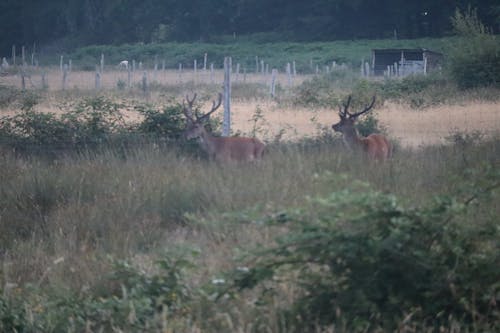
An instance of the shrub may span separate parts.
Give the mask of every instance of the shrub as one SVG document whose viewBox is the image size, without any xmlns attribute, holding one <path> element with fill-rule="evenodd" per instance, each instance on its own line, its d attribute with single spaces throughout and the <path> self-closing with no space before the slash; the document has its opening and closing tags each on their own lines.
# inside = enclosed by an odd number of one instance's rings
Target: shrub
<svg viewBox="0 0 500 333">
<path fill-rule="evenodd" d="M 259 301 L 263 302 L 280 293 L 280 282 L 296 284 L 301 289 L 290 306 L 284 308 L 290 331 L 318 331 L 313 326 L 345 326 L 349 332 L 392 331 L 406 321 L 409 326 L 417 325 L 418 330 L 449 325 L 458 320 L 466 327 L 492 332 L 500 329 L 499 311 L 495 307 L 498 297 L 500 279 L 498 241 L 500 234 L 495 213 L 482 212 L 481 202 L 497 199 L 494 190 L 500 188 L 500 172 L 491 168 L 476 171 L 476 180 L 463 189 L 464 197 L 439 196 L 422 207 L 405 208 L 394 196 L 374 191 L 362 184 L 321 197 L 309 199 L 307 205 L 280 212 L 266 220 L 269 225 L 288 226 L 289 232 L 276 239 L 276 247 L 259 251 L 245 263 L 248 268 L 236 271 L 233 276 L 233 287 L 237 290 L 261 286 L 263 291 Z M 479 214 L 482 222 L 469 225 Z"/>
<path fill-rule="evenodd" d="M 108 331 L 117 330 L 129 332 L 155 332 L 165 325 L 168 317 L 170 328 L 177 318 L 183 318 L 190 314 L 190 303 L 193 297 L 193 292 L 185 281 L 184 275 L 186 270 L 193 266 L 185 251 L 168 254 L 157 262 L 158 273 L 146 274 L 125 261 L 118 261 L 114 263 L 114 272 L 112 276 L 103 277 L 102 281 L 107 284 L 106 292 L 90 296 L 88 292 L 73 293 L 69 291 L 65 293 L 44 293 L 32 287 L 30 291 L 37 293 L 37 297 L 31 298 L 25 298 L 20 295 L 8 298 L 0 293 L 0 332 L 27 332 Z M 117 286 L 109 290 L 109 284 Z M 191 255 L 196 254 L 192 250 Z"/>
<path fill-rule="evenodd" d="M 140 133 L 150 134 L 171 139 L 176 139 L 180 137 L 185 127 L 185 121 L 182 109 L 182 104 L 175 104 L 171 103 L 161 109 L 156 108 L 151 105 L 139 105 L 135 106 L 135 110 L 143 116 L 143 120 L 138 124 L 137 129 Z"/>
<path fill-rule="evenodd" d="M 477 11 L 469 8 L 464 14 L 457 9 L 454 16 L 451 19 L 454 29 L 459 38 L 453 45 L 448 56 L 449 60 L 448 67 L 451 76 L 461 88 L 469 88 L 485 86 L 500 86 L 500 44 L 497 39 L 479 20 L 477 16 Z"/>
</svg>

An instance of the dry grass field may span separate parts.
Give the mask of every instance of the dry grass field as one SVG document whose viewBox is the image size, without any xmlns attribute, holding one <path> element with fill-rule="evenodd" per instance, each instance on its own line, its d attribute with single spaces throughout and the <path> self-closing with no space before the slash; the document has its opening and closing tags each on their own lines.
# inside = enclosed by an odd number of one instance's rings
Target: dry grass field
<svg viewBox="0 0 500 333">
<path fill-rule="evenodd" d="M 472 99 L 449 105 L 442 105 L 419 109 L 415 109 L 399 103 L 387 102 L 376 108 L 377 117 L 389 136 L 397 140 L 401 146 L 414 148 L 446 142 L 446 138 L 454 133 L 480 133 L 486 137 L 500 131 L 500 103 Z M 306 137 L 314 137 L 329 129 L 331 124 L 337 122 L 337 109 L 289 107 L 270 98 L 237 100 L 232 101 L 232 132 L 237 133 L 248 133 L 253 130 L 256 111 L 260 110 L 261 114 L 258 124 L 260 138 L 269 141 L 278 136 L 283 140 L 294 140 Z M 170 87 L 182 86 L 171 94 L 180 102 L 186 93 L 196 92 L 197 86 L 210 87 L 212 91 L 222 90 L 223 72 L 219 70 L 213 72 L 200 70 L 196 74 L 191 70 L 178 71 L 174 70 L 147 71 L 148 83 Z M 49 97 L 36 107 L 39 112 L 59 112 L 58 99 L 62 90 L 62 75 L 59 69 L 46 69 Z M 95 92 L 95 72 L 78 71 L 69 73 L 67 77 L 66 91 L 86 94 Z M 128 74 L 126 70 L 112 70 L 103 74 L 101 84 L 103 91 L 117 91 L 118 81 L 127 84 Z M 270 75 L 244 74 L 242 71 L 239 75 L 233 74 L 233 83 L 270 84 Z M 307 75 L 298 75 L 290 81 L 286 74 L 280 73 L 277 77 L 277 84 L 285 88 L 296 86 L 313 76 Z M 21 79 L 17 74 L 0 78 L 0 83 L 20 87 Z M 140 87 L 144 72 L 137 71 L 131 74 L 131 86 Z M 41 74 L 33 74 L 27 85 L 28 89 L 41 86 Z M 157 103 L 164 99 L 164 93 L 153 92 L 148 98 L 148 102 Z M 131 112 L 123 112 L 130 121 L 137 121 L 138 115 Z M 1 114 L 8 115 L 19 111 L 15 109 L 3 109 Z M 120 93 L 125 98 L 131 98 L 126 94 Z"/>
</svg>

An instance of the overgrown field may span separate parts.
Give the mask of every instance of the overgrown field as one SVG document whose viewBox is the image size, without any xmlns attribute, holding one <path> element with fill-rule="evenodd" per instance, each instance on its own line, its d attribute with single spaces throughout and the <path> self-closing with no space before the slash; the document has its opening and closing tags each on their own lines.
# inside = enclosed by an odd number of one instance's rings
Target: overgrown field
<svg viewBox="0 0 500 333">
<path fill-rule="evenodd" d="M 475 81 L 477 86 L 468 89 L 443 74 L 392 79 L 365 79 L 349 68 L 338 68 L 326 74 L 302 76 L 295 84 L 280 84 L 273 98 L 261 78 L 233 83 L 234 134 L 259 137 L 268 144 L 262 162 L 221 164 L 209 160 L 196 143 L 181 138 L 186 125 L 181 104 L 186 94 L 199 93 L 195 111 L 204 111 L 221 86 L 217 83 L 173 79 L 152 83 L 146 91 L 139 83 L 127 86 L 119 71 L 99 90 L 70 84 L 63 90 L 49 81 L 49 87 L 20 89 L 15 69 L 0 81 L 0 332 L 493 332 L 500 331 L 500 205 L 500 118 L 498 85 Z M 385 162 L 375 162 L 345 148 L 342 139 L 331 131 L 338 106 L 352 94 L 354 110 L 360 109 L 376 94 L 375 112 L 358 121 L 360 133 L 384 132 L 396 146 L 394 157 Z M 217 132 L 221 123 L 213 118 L 210 125 Z"/>
<path fill-rule="evenodd" d="M 254 165 L 219 165 L 172 147 L 147 144 L 126 149 L 114 146 L 51 157 L 2 155 L 1 160 L 0 221 L 2 252 L 0 323 L 3 331 L 93 331 L 119 329 L 126 331 L 195 331 L 214 332 L 242 330 L 246 332 L 307 330 L 368 331 L 410 328 L 421 330 L 441 327 L 493 331 L 498 330 L 499 232 L 499 137 L 481 143 L 458 135 L 452 145 L 426 148 L 417 152 L 401 150 L 388 164 L 373 163 L 344 150 L 337 141 L 271 145 L 263 161 Z"/>
</svg>

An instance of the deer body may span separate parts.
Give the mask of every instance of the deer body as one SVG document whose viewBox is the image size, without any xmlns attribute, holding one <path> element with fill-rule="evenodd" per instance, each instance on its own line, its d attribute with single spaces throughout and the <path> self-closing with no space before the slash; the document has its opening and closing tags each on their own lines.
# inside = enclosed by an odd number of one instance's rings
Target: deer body
<svg viewBox="0 0 500 333">
<path fill-rule="evenodd" d="M 222 162 L 238 161 L 247 162 L 258 160 L 262 158 L 265 146 L 261 141 L 256 138 L 242 137 L 215 137 L 205 128 L 204 123 L 208 116 L 220 106 L 221 100 L 221 95 L 219 95 L 219 101 L 216 105 L 214 101 L 211 111 L 203 116 L 193 120 L 192 105 L 196 95 L 190 101 L 187 97 L 188 107 L 184 106 L 184 113 L 188 121 L 188 125 L 184 134 L 187 139 L 191 139 L 198 138 L 201 148 L 207 153 L 210 159 Z"/>
<path fill-rule="evenodd" d="M 344 141 L 349 148 L 353 150 L 362 150 L 369 158 L 377 160 L 385 160 L 392 156 L 392 145 L 384 135 L 378 134 L 370 134 L 369 136 L 365 137 L 360 136 L 354 126 L 354 124 L 358 116 L 370 110 L 373 106 L 375 102 L 375 97 L 373 97 L 372 103 L 359 113 L 353 114 L 348 112 L 351 97 L 350 95 L 347 102 L 344 106 L 344 110 L 340 109 L 339 114 L 340 122 L 331 126 L 336 131 L 342 133 Z"/>
</svg>

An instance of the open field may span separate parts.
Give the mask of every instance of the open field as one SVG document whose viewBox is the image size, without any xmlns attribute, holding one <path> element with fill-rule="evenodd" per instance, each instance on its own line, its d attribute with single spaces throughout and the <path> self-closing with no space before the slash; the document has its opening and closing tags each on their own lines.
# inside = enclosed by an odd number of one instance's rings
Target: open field
<svg viewBox="0 0 500 333">
<path fill-rule="evenodd" d="M 416 110 L 408 105 L 388 101 L 376 108 L 377 117 L 390 136 L 399 142 L 402 146 L 416 148 L 420 146 L 444 143 L 446 137 L 458 132 L 467 133 L 481 133 L 487 136 L 491 136 L 500 130 L 500 102 L 466 99 L 453 104 L 433 106 Z M 250 133 L 254 127 L 253 119 L 258 109 L 262 112 L 259 122 L 259 136 L 266 141 L 272 140 L 278 135 L 285 140 L 297 140 L 304 137 L 315 137 L 329 130 L 330 125 L 338 120 L 337 108 L 307 107 L 291 106 L 273 99 L 260 96 L 253 98 L 235 96 L 232 105 L 232 132 L 237 133 Z M 156 74 L 150 70 L 147 75 L 150 83 L 159 87 L 167 87 L 163 90 L 154 90 L 145 101 L 153 103 L 163 103 L 170 96 L 181 102 L 186 93 L 192 93 L 202 89 L 208 98 L 214 98 L 222 85 L 223 73 L 217 70 L 213 74 L 201 70 L 196 73 L 186 70 L 179 76 L 179 71 L 159 70 Z M 37 111 L 57 113 L 61 111 L 59 107 L 62 85 L 62 75 L 58 69 L 48 69 L 46 76 L 48 87 L 48 97 L 37 106 Z M 95 73 L 78 71 L 68 74 L 67 85 L 70 98 L 77 98 L 79 91 L 83 96 L 95 94 Z M 135 92 L 131 96 L 117 89 L 117 81 L 127 82 L 127 71 L 107 71 L 102 77 L 102 90 L 105 95 L 113 96 L 112 90 L 116 92 L 112 98 L 137 99 L 145 99 L 140 93 Z M 262 85 L 265 93 L 270 80 L 270 75 L 242 74 L 237 76 L 233 74 L 234 83 L 241 85 L 244 91 L 246 85 Z M 277 76 L 277 84 L 284 88 L 283 94 L 290 94 L 290 90 L 313 77 L 312 75 L 298 75 L 289 81 L 287 75 L 282 73 Z M 0 78 L 0 83 L 20 87 L 20 78 L 17 74 Z M 136 90 L 140 90 L 143 75 L 138 71 L 131 76 L 131 84 Z M 124 110 L 125 117 L 132 122 L 141 120 L 136 113 Z M 0 111 L 4 115 L 14 115 L 18 110 L 7 108 Z M 41 78 L 33 75 L 32 79 L 35 88 L 41 86 Z M 28 84 L 28 89 L 34 88 Z"/>
</svg>

